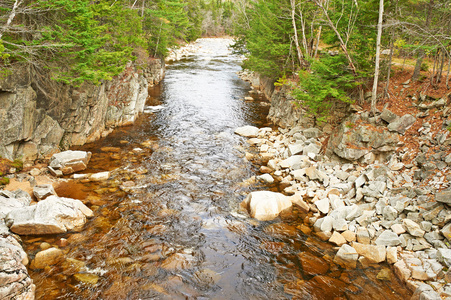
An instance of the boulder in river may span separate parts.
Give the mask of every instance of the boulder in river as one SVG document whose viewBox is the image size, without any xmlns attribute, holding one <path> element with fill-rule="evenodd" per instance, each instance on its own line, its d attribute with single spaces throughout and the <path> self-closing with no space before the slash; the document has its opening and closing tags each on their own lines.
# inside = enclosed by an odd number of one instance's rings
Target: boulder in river
<svg viewBox="0 0 451 300">
<path fill-rule="evenodd" d="M 255 218 L 261 221 L 267 221 L 275 219 L 282 211 L 291 207 L 292 205 L 290 198 L 280 193 L 273 192 L 267 191 L 258 191 L 250 193 L 241 203 L 240 206 L 250 212 L 251 217 Z"/>
<path fill-rule="evenodd" d="M 236 127 L 235 133 L 241 136 L 250 138 L 254 138 L 258 136 L 259 129 L 257 127 L 253 126 L 245 126 L 237 128 Z"/>
<path fill-rule="evenodd" d="M 49 170 L 54 172 L 61 171 L 63 175 L 74 173 L 80 171 L 85 170 L 91 157 L 91 152 L 79 151 L 75 151 L 70 150 L 54 154 L 50 160 Z"/>
<path fill-rule="evenodd" d="M 86 222 L 86 218 L 92 216 L 94 213 L 79 200 L 54 196 L 51 196 L 35 205 L 16 209 L 9 212 L 5 219 L 6 223 L 12 232 L 22 235 L 49 234 L 53 234 L 64 233 L 68 231 L 76 231 L 80 230 Z"/>
<path fill-rule="evenodd" d="M 64 253 L 62 250 L 55 248 L 51 248 L 44 250 L 37 253 L 30 266 L 31 269 L 43 269 L 47 266 L 49 266 L 57 264 L 63 261 L 64 259 Z"/>
</svg>

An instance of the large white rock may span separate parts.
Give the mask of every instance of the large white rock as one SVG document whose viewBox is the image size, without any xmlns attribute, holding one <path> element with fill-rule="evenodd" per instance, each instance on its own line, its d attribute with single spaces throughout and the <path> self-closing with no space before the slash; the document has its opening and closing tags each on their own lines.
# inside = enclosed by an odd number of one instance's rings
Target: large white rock
<svg viewBox="0 0 451 300">
<path fill-rule="evenodd" d="M 2 192 L 0 196 L 0 218 L 10 212 L 11 210 L 19 208 L 28 206 L 31 202 L 31 198 L 28 193 L 25 192 L 19 189 L 20 190 L 14 191 L 16 192 L 2 191 Z"/>
<path fill-rule="evenodd" d="M 12 232 L 22 235 L 55 234 L 60 233 L 64 233 L 68 231 L 76 231 L 80 230 L 86 222 L 86 218 L 92 216 L 94 213 L 79 200 L 54 196 L 50 196 L 35 205 L 11 210 L 5 218 L 6 223 Z"/>
<path fill-rule="evenodd" d="M 91 157 L 91 152 L 79 151 L 75 151 L 70 150 L 54 154 L 50 160 L 50 164 L 49 167 L 54 170 L 60 170 L 64 174 L 69 174 L 80 171 L 86 169 L 89 161 Z"/>
<path fill-rule="evenodd" d="M 292 205 L 290 198 L 280 193 L 273 192 L 269 191 L 255 191 L 257 192 L 252 192 L 241 202 L 240 206 L 250 212 L 251 217 L 255 218 L 261 221 L 266 221 L 275 219 L 282 211 L 291 207 Z"/>
<path fill-rule="evenodd" d="M 259 130 L 257 127 L 253 126 L 244 126 L 235 129 L 235 134 L 237 134 L 241 136 L 250 138 L 254 138 L 258 136 Z"/>
</svg>

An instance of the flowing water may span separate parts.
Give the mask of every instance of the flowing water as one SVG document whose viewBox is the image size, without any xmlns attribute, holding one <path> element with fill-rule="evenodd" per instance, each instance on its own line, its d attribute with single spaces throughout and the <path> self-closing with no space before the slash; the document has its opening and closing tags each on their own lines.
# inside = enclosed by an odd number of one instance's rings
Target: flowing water
<svg viewBox="0 0 451 300">
<path fill-rule="evenodd" d="M 44 241 L 62 248 L 68 260 L 57 265 L 29 272 L 37 286 L 37 299 L 405 299 L 410 295 L 385 265 L 375 269 L 346 271 L 331 263 L 335 251 L 332 246 L 300 231 L 305 215 L 295 209 L 272 222 L 259 222 L 249 218 L 239 211 L 239 204 L 250 191 L 270 188 L 264 186 L 248 185 L 245 180 L 256 174 L 257 167 L 243 159 L 245 151 L 251 151 L 245 140 L 233 134 L 234 128 L 245 125 L 265 126 L 266 107 L 260 101 L 246 102 L 242 100 L 249 92 L 249 85 L 238 78 L 236 72 L 240 70 L 240 58 L 230 53 L 228 39 L 202 39 L 198 41 L 199 52 L 169 66 L 163 83 L 152 89 L 145 113 L 131 126 L 119 128 L 106 138 L 80 148 L 94 153 L 87 172 L 112 171 L 111 179 L 104 182 L 69 181 L 58 188 L 58 195 L 80 199 L 94 211 L 95 217 L 89 220 L 82 232 L 53 236 L 23 238 L 31 259 Z M 384 281 L 375 277 L 382 269 L 386 272 Z"/>
</svg>

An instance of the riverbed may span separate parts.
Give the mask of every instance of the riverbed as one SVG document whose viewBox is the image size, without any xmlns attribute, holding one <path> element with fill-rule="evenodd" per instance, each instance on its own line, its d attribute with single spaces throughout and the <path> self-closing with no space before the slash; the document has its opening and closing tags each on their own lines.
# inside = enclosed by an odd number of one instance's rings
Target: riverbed
<svg viewBox="0 0 451 300">
<path fill-rule="evenodd" d="M 82 232 L 47 237 L 24 237 L 26 252 L 32 257 L 43 242 L 59 246 L 70 260 L 58 265 L 30 273 L 37 287 L 36 299 L 394 299 L 407 299 L 410 294 L 398 281 L 388 266 L 380 265 L 379 269 L 344 270 L 332 263 L 335 251 L 332 245 L 299 230 L 306 215 L 295 208 L 271 222 L 258 222 L 239 210 L 239 204 L 249 192 L 256 190 L 277 190 L 277 186 L 267 186 L 247 180 L 257 174 L 258 167 L 245 159 L 245 152 L 253 152 L 246 140 L 234 134 L 234 129 L 244 125 L 273 126 L 265 121 L 268 108 L 266 100 L 244 101 L 250 90 L 250 85 L 239 78 L 241 58 L 230 51 L 230 39 L 200 39 L 196 44 L 197 52 L 167 66 L 166 76 L 163 82 L 151 90 L 145 111 L 132 126 L 121 127 L 105 138 L 79 148 L 94 153 L 86 173 L 111 171 L 110 180 L 100 182 L 69 181 L 58 188 L 57 193 L 62 196 L 80 199 L 94 211 L 95 217 L 88 222 Z M 376 278 L 382 269 L 387 269 L 385 278 Z M 84 280 L 75 274 L 88 274 Z"/>
</svg>

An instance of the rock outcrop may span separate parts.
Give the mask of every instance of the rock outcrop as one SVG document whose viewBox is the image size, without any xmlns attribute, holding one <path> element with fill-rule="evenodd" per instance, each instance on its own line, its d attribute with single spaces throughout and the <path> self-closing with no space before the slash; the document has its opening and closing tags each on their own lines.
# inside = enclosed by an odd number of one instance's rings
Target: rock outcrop
<svg viewBox="0 0 451 300">
<path fill-rule="evenodd" d="M 11 236 L 7 236 L 5 237 L 0 237 L 0 298 L 3 299 L 31 300 L 35 298 L 34 294 L 35 286 L 28 274 L 27 269 L 25 266 L 28 262 L 27 256 L 17 241 Z"/>
<path fill-rule="evenodd" d="M 25 160 L 32 160 L 38 158 L 48 158 L 58 151 L 58 147 L 65 149 L 73 145 L 81 145 L 95 140 L 109 133 L 114 127 L 133 123 L 139 113 L 143 111 L 148 92 L 148 87 L 159 82 L 164 76 L 164 64 L 158 59 L 149 61 L 147 68 L 143 70 L 136 67 L 130 63 L 123 72 L 109 81 L 97 86 L 86 83 L 76 87 L 52 81 L 49 74 L 33 74 L 31 69 L 25 68 L 15 70 L 12 74 L 0 80 L 0 137 L 0 156 L 10 159 L 20 157 Z"/>
</svg>

